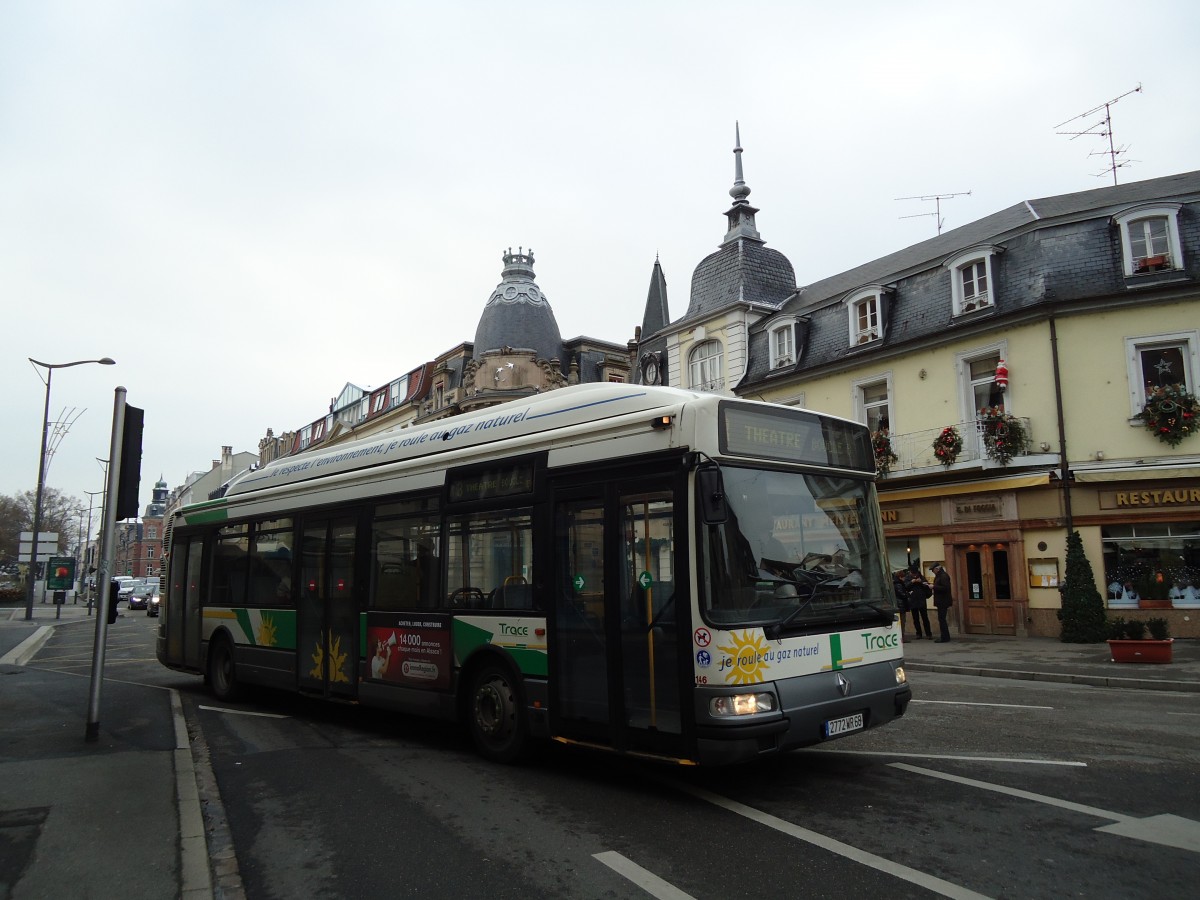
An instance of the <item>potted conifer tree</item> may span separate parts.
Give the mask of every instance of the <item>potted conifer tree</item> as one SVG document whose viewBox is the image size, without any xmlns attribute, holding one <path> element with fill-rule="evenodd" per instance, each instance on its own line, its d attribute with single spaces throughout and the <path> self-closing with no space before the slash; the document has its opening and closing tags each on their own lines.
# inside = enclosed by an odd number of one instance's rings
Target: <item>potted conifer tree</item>
<svg viewBox="0 0 1200 900">
<path fill-rule="evenodd" d="M 1092 569 L 1082 545 L 1082 539 L 1077 531 L 1072 531 L 1067 537 L 1065 578 L 1061 589 L 1062 605 L 1058 615 L 1061 622 L 1061 641 L 1069 643 L 1098 643 L 1106 639 L 1106 626 L 1104 602 L 1096 586 Z"/>
</svg>

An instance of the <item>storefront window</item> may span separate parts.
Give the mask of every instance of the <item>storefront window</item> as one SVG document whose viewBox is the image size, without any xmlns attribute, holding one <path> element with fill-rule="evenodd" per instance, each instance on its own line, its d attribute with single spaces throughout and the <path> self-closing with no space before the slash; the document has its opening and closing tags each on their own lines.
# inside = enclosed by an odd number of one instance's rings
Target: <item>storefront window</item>
<svg viewBox="0 0 1200 900">
<path fill-rule="evenodd" d="M 1200 607 L 1200 522 L 1135 525 L 1111 525 L 1102 529 L 1104 564 L 1107 603 L 1111 607 L 1136 607 L 1147 601 L 1179 607 Z"/>
</svg>

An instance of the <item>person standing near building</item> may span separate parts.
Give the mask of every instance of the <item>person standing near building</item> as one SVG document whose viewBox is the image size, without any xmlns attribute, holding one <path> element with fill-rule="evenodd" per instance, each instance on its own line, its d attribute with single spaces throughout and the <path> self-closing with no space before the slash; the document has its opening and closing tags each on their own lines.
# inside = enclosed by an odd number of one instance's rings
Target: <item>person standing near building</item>
<svg viewBox="0 0 1200 900">
<path fill-rule="evenodd" d="M 932 639 L 932 632 L 928 615 L 927 602 L 931 595 L 931 591 L 927 582 L 919 573 L 913 573 L 908 582 L 908 592 L 909 610 L 912 616 L 916 640 L 922 638 L 922 624 L 924 629 L 924 637 Z"/>
<path fill-rule="evenodd" d="M 940 635 L 936 642 L 949 642 L 950 636 L 948 621 L 948 611 L 953 603 L 951 583 L 948 573 L 942 565 L 935 563 L 934 570 L 933 595 L 934 603 L 937 613 Z"/>
<path fill-rule="evenodd" d="M 893 573 L 893 586 L 897 604 L 901 629 L 902 639 L 905 632 L 905 623 L 906 615 L 909 609 L 907 587 L 904 582 L 905 570 L 900 570 Z M 914 616 L 914 626 L 915 624 L 915 614 Z"/>
</svg>

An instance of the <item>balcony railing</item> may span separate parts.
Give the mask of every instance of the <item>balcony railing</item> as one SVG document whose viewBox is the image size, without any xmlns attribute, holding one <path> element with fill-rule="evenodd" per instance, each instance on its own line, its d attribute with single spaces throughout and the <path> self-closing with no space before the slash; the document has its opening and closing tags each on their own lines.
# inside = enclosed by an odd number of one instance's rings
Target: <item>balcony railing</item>
<svg viewBox="0 0 1200 900">
<path fill-rule="evenodd" d="M 984 424 L 977 420 L 955 423 L 963 444 L 962 450 L 951 466 L 945 468 L 935 455 L 933 444 L 945 426 L 913 432 L 890 434 L 892 450 L 898 459 L 890 468 L 890 474 L 894 477 L 898 474 L 914 474 L 914 470 L 948 468 L 952 470 L 975 467 L 981 467 L 985 464 L 998 465 L 984 451 Z M 1010 465 L 1018 463 L 1021 456 L 1029 455 L 1034 452 L 1031 436 L 1030 420 L 1025 417 L 1015 417 L 1020 424 L 1023 438 L 1020 452 L 1015 455 Z"/>
</svg>

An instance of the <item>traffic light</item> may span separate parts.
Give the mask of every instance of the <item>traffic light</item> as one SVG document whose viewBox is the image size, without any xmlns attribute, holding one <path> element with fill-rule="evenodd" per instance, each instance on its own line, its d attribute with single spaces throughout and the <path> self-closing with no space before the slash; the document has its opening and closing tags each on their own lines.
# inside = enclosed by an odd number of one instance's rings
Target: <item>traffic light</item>
<svg viewBox="0 0 1200 900">
<path fill-rule="evenodd" d="M 118 521 L 136 517 L 138 513 L 138 502 L 144 416 L 144 410 L 126 404 L 125 412 L 116 506 L 116 517 Z"/>
<path fill-rule="evenodd" d="M 118 617 L 117 609 L 119 586 L 116 580 L 110 582 L 108 603 L 107 620 L 107 624 L 114 624 Z"/>
</svg>

